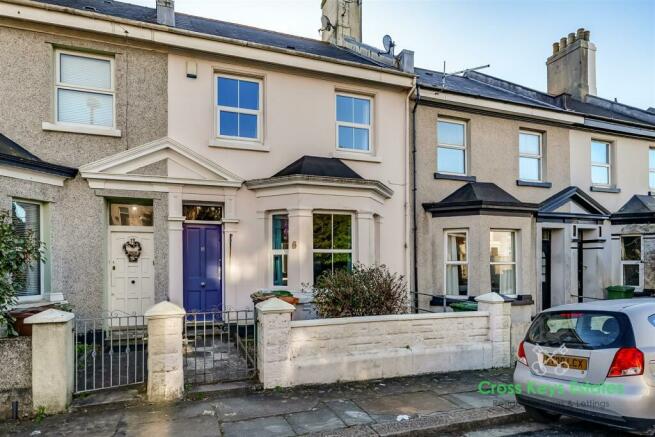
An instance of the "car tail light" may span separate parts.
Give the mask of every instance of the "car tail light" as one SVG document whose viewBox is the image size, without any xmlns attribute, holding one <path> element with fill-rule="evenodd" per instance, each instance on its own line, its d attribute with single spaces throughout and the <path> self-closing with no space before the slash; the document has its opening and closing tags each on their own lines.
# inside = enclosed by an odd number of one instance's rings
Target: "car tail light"
<svg viewBox="0 0 655 437">
<path fill-rule="evenodd" d="M 642 375 L 644 370 L 644 355 L 639 349 L 631 347 L 629 348 L 622 348 L 617 351 L 609 371 L 608 373 L 608 377 L 612 377 L 631 376 Z"/>
<path fill-rule="evenodd" d="M 521 341 L 521 342 L 518 349 L 517 354 L 518 361 L 527 366 L 528 365 L 527 360 L 526 354 L 525 352 L 524 341 Z"/>
</svg>

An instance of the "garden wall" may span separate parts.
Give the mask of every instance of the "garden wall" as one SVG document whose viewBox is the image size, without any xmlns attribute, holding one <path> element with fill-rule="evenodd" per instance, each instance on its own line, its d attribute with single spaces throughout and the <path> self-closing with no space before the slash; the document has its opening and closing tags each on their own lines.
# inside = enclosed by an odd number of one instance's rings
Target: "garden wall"
<svg viewBox="0 0 655 437">
<path fill-rule="evenodd" d="M 11 418 L 12 414 L 12 401 L 19 401 L 19 413 L 21 417 L 29 416 L 32 411 L 32 341 L 31 337 L 15 337 L 13 338 L 0 338 L 0 361 L 1 365 L 0 378 L 0 420 L 6 420 Z"/>
<path fill-rule="evenodd" d="M 265 387 L 288 386 L 395 377 L 431 373 L 510 366 L 510 304 L 503 301 L 499 295 L 492 296 L 494 302 L 485 302 L 487 295 L 479 297 L 480 312 L 413 314 L 293 321 L 285 310 L 292 311 L 294 306 L 272 300 L 258 304 L 258 366 L 260 378 Z"/>
</svg>

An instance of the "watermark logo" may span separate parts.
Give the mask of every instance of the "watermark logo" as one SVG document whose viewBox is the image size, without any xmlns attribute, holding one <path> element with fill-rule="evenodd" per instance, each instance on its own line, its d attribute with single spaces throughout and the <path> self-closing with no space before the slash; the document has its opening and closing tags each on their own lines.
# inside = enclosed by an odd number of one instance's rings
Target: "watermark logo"
<svg viewBox="0 0 655 437">
<path fill-rule="evenodd" d="M 530 365 L 532 372 L 539 376 L 544 376 L 548 374 L 548 369 L 557 376 L 563 376 L 570 368 L 568 362 L 561 360 L 557 360 L 556 357 L 559 356 L 567 355 L 568 349 L 564 343 L 554 352 L 548 353 L 539 345 L 535 346 L 534 351 L 537 356 L 537 360 Z"/>
</svg>

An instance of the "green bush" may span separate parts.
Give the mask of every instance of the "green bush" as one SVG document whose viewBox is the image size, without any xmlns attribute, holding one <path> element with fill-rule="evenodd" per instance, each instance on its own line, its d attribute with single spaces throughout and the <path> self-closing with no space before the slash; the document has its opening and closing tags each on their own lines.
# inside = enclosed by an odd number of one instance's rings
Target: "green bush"
<svg viewBox="0 0 655 437">
<path fill-rule="evenodd" d="M 11 334 L 16 334 L 12 330 L 11 324 L 13 320 L 7 311 L 16 303 L 16 295 L 24 286 L 24 272 L 32 262 L 43 260 L 43 244 L 33 232 L 29 231 L 23 235 L 18 234 L 15 230 L 10 213 L 6 211 L 0 211 L 0 327 L 6 325 Z"/>
<path fill-rule="evenodd" d="M 384 265 L 367 267 L 362 265 L 354 265 L 352 271 L 340 270 L 325 273 L 319 277 L 313 288 L 314 304 L 320 317 L 325 318 L 368 316 L 408 313 L 408 296 L 407 285 L 404 276 L 392 273 Z"/>
</svg>

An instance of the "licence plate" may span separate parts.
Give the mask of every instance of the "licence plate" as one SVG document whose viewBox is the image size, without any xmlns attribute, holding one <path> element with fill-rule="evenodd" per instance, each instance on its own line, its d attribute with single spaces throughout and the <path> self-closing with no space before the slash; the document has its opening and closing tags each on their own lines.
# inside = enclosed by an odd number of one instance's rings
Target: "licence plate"
<svg viewBox="0 0 655 437">
<path fill-rule="evenodd" d="M 588 358 L 584 357 L 571 356 L 559 355 L 544 355 L 544 365 L 551 367 L 560 367 L 575 370 L 586 371 L 588 368 Z"/>
</svg>

